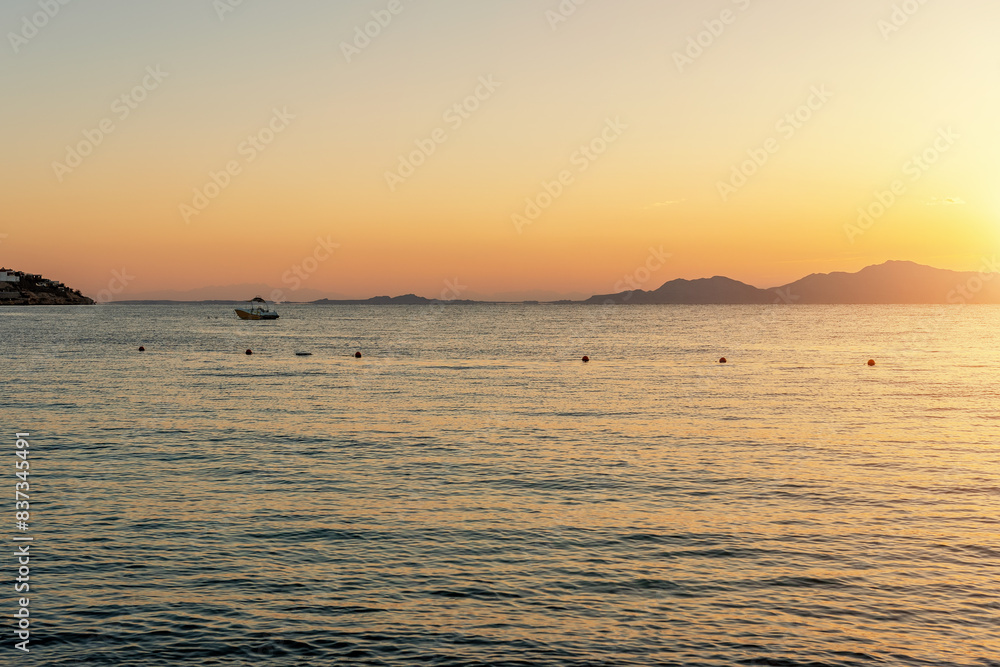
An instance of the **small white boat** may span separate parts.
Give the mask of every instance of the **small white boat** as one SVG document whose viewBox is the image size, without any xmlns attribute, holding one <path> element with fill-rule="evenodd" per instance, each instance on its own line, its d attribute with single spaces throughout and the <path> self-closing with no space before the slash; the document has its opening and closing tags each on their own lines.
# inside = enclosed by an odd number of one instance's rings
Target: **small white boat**
<svg viewBox="0 0 1000 667">
<path fill-rule="evenodd" d="M 239 318 L 245 320 L 274 320 L 279 318 L 278 313 L 272 309 L 266 301 L 258 295 L 249 302 L 247 306 L 243 308 L 237 308 L 235 311 Z"/>
</svg>

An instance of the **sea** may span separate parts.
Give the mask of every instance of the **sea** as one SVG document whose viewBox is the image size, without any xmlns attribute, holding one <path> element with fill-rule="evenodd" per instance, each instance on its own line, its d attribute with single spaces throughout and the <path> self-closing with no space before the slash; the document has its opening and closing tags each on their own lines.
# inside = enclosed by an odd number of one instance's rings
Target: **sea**
<svg viewBox="0 0 1000 667">
<path fill-rule="evenodd" d="M 986 667 L 1000 665 L 1000 306 L 590 306 L 574 305 L 280 306 L 277 322 L 241 322 L 227 305 L 108 305 L 89 307 L 8 307 L 0 310 L 0 418 L 4 512 L 0 664 L 30 666 L 312 665 L 577 667 L 638 665 L 828 667 L 887 665 Z M 27 433 L 29 515 L 22 530 L 15 523 L 16 433 Z M 30 591 L 15 593 L 19 549 L 29 544 Z M 29 644 L 16 648 L 27 617 Z"/>
</svg>

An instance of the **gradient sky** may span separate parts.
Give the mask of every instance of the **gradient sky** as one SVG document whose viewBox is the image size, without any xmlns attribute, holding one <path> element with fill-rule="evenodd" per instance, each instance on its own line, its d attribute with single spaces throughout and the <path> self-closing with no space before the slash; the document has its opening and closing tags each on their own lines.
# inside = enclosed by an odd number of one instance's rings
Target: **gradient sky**
<svg viewBox="0 0 1000 667">
<path fill-rule="evenodd" d="M 6 0 L 0 7 L 1 51 L 0 264 L 62 280 L 92 296 L 112 285 L 116 298 L 216 285 L 266 283 L 295 298 L 294 287 L 354 297 L 413 292 L 434 298 L 458 278 L 460 296 L 521 295 L 536 289 L 562 293 L 607 293 L 627 275 L 649 290 L 670 279 L 725 275 L 766 288 L 815 272 L 854 270 L 890 259 L 908 259 L 945 268 L 975 270 L 998 250 L 1000 147 L 1000 5 L 992 0 L 846 0 L 819 2 L 796 0 L 589 0 L 556 24 L 560 0 L 400 0 L 401 11 L 349 63 L 343 48 L 390 0 L 361 1 L 191 0 L 75 0 L 59 8 L 36 33 L 24 24 L 54 0 Z M 385 176 L 437 129 L 444 140 L 393 192 Z M 565 170 L 567 184 L 536 219 L 518 229 L 513 220 Z M 240 170 L 196 216 L 181 212 L 232 161 Z M 770 147 L 766 162 L 723 200 L 719 188 L 744 161 Z M 859 235 L 848 227 L 898 181 L 890 206 Z M 89 141 L 104 120 L 114 127 L 67 173 L 67 149 Z M 243 143 L 272 124 L 282 128 L 261 152 Z M 578 151 L 603 133 L 615 140 L 591 161 Z M 481 97 L 464 119 L 447 111 L 478 90 Z M 681 68 L 676 58 L 700 35 L 704 48 Z M 659 269 L 644 273 L 652 248 L 672 255 Z M 326 260 L 317 239 L 340 245 Z M 912 157 L 926 153 L 935 163 L 916 168 Z M 145 83 L 130 108 L 120 100 Z M 147 75 L 147 67 L 167 73 L 159 82 Z M 276 108 L 295 117 L 273 122 Z M 479 81 L 492 79 L 500 85 L 490 92 Z M 798 110 L 801 121 L 782 121 Z"/>
</svg>

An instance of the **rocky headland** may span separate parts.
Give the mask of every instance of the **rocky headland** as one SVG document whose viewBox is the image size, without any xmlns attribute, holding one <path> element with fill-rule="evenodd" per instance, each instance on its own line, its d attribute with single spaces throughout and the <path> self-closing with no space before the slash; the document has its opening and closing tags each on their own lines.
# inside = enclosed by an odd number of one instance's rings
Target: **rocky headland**
<svg viewBox="0 0 1000 667">
<path fill-rule="evenodd" d="M 15 306 L 36 305 L 89 305 L 94 304 L 93 300 L 85 296 L 78 290 L 69 287 L 60 282 L 44 278 L 40 275 L 27 273 L 4 268 L 0 268 L 0 306 L 11 305 Z"/>
</svg>

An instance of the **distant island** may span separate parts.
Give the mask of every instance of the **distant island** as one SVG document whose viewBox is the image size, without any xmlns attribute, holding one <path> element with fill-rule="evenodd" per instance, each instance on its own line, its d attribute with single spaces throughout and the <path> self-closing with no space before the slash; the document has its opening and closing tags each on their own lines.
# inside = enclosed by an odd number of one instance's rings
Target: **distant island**
<svg viewBox="0 0 1000 667">
<path fill-rule="evenodd" d="M 825 274 L 813 274 L 794 282 L 775 288 L 761 289 L 721 276 L 696 280 L 673 280 L 652 291 L 635 290 L 591 297 L 584 303 L 653 304 L 815 304 L 903 304 L 922 305 L 971 303 L 1000 304 L 1000 274 L 993 272 L 961 272 L 939 269 L 907 261 L 889 261 L 882 264 L 867 267 L 855 273 L 836 272 Z"/>
<path fill-rule="evenodd" d="M 23 306 L 28 305 L 89 305 L 94 304 L 93 300 L 85 296 L 78 290 L 67 287 L 63 283 L 43 278 L 41 275 L 27 273 L 4 268 L 0 268 L 0 306 L 5 305 Z"/>
<path fill-rule="evenodd" d="M 963 272 L 940 269 L 907 261 L 890 261 L 852 273 L 840 272 L 813 274 L 783 286 L 764 289 L 722 276 L 692 280 L 680 279 L 670 281 L 655 290 L 632 290 L 593 296 L 585 300 L 499 302 L 495 301 L 457 300 L 442 301 L 411 294 L 393 297 L 379 296 L 366 299 L 320 299 L 298 303 L 323 306 L 358 305 L 426 305 L 437 304 L 460 305 L 517 303 L 547 305 L 584 305 L 607 304 L 632 305 L 741 305 L 788 304 L 792 305 L 847 304 L 901 304 L 920 305 L 977 303 L 982 304 L 1000 304 L 1000 273 L 985 269 L 979 272 Z M 63 285 L 36 275 L 0 269 L 0 305 L 36 305 L 93 304 L 93 300 Z M 122 300 L 114 302 L 121 305 L 140 304 L 146 305 L 191 303 L 230 304 L 240 300 Z"/>
<path fill-rule="evenodd" d="M 339 300 L 323 299 L 309 302 L 307 303 L 318 305 L 427 305 L 437 303 L 445 303 L 459 305 L 466 305 L 486 303 L 496 303 L 470 300 L 454 300 L 444 301 L 434 300 L 412 294 L 394 297 L 380 296 L 362 300 Z"/>
<path fill-rule="evenodd" d="M 583 301 L 566 301 L 544 302 L 550 304 L 693 305 L 818 304 L 904 304 L 919 305 L 976 303 L 985 304 L 1000 304 L 1000 272 L 962 272 L 939 269 L 907 261 L 889 261 L 879 265 L 870 266 L 855 273 L 838 272 L 812 275 L 779 287 L 762 289 L 722 276 L 693 280 L 672 280 L 653 291 L 635 290 L 595 296 Z M 441 302 L 410 294 L 397 297 L 380 296 L 365 300 L 321 300 L 308 302 L 317 305 L 423 305 L 435 303 L 461 304 L 492 303 L 496 302 L 458 301 Z M 538 300 L 518 303 L 538 304 Z"/>
</svg>

